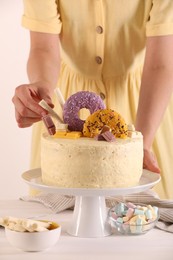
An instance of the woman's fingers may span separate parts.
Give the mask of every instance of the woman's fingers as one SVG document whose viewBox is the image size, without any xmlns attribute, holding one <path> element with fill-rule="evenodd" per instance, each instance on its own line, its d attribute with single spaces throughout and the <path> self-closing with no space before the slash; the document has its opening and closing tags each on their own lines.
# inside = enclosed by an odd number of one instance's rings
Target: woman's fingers
<svg viewBox="0 0 173 260">
<path fill-rule="evenodd" d="M 15 93 L 13 98 L 12 99 L 13 104 L 14 102 L 15 110 L 15 115 L 18 126 L 22 128 L 31 126 L 32 124 L 41 120 L 41 117 L 47 114 L 47 111 L 40 106 L 39 103 L 41 99 L 45 99 L 45 100 L 53 109 L 53 105 L 51 99 L 49 95 L 50 91 L 49 92 L 48 86 L 43 86 L 43 84 L 37 83 L 33 84 L 27 84 L 19 86 L 15 89 Z"/>
</svg>

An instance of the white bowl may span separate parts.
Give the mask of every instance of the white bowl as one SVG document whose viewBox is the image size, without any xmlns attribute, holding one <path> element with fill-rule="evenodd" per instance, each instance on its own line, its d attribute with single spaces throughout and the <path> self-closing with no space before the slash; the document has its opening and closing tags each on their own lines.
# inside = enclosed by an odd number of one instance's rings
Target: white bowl
<svg viewBox="0 0 173 260">
<path fill-rule="evenodd" d="M 59 239 L 61 231 L 61 226 L 57 225 L 59 224 L 53 222 L 52 227 L 52 229 L 46 231 L 38 232 L 20 232 L 11 230 L 7 228 L 5 228 L 5 231 L 6 237 L 10 244 L 15 247 L 24 251 L 42 251 L 47 249 L 55 245 Z"/>
</svg>

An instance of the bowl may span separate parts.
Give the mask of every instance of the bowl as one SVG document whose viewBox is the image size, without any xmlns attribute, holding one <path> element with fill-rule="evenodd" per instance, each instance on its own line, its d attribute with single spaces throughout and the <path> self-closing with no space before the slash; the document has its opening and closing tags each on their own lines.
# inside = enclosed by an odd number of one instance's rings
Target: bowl
<svg viewBox="0 0 173 260">
<path fill-rule="evenodd" d="M 149 205 L 143 204 L 134 204 L 130 203 L 130 204 L 133 208 L 128 207 L 128 204 L 120 203 L 110 209 L 108 213 L 108 218 L 111 225 L 113 229 L 114 229 L 119 233 L 123 235 L 139 235 L 144 234 L 153 229 L 158 221 L 159 217 L 159 211 L 157 207 Z M 133 216 L 131 212 L 131 218 L 127 218 L 127 210 L 130 208 L 133 213 Z M 143 215 L 137 214 L 135 216 L 135 208 L 137 213 L 137 210 L 139 214 L 139 212 Z M 148 212 L 151 213 L 151 210 L 153 213 L 151 217 L 151 214 L 148 214 L 150 216 L 146 216 Z M 143 209 L 148 210 L 150 210 L 146 212 L 142 212 Z M 120 209 L 122 209 L 122 213 L 121 211 Z"/>
<path fill-rule="evenodd" d="M 48 249 L 56 244 L 59 239 L 61 232 L 61 226 L 54 222 L 52 222 L 50 229 L 45 231 L 37 232 L 21 232 L 12 230 L 7 227 L 5 229 L 5 234 L 7 239 L 11 245 L 15 247 L 24 251 L 32 252 L 41 251 Z"/>
</svg>

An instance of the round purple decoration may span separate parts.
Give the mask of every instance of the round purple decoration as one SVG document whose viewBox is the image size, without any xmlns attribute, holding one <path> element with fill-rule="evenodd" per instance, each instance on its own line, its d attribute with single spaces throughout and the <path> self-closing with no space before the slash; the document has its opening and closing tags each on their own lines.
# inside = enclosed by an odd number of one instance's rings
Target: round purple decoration
<svg viewBox="0 0 173 260">
<path fill-rule="evenodd" d="M 98 110 L 103 109 L 105 109 L 105 106 L 100 96 L 92 92 L 86 91 L 82 91 L 78 92 L 69 97 L 65 103 L 63 109 L 63 115 L 64 123 L 67 124 L 68 124 L 68 129 L 71 131 L 81 131 L 81 133 L 83 129 L 83 125 L 85 121 L 80 119 L 78 114 L 80 110 L 80 109 L 85 108 L 89 110 L 91 114 Z"/>
</svg>

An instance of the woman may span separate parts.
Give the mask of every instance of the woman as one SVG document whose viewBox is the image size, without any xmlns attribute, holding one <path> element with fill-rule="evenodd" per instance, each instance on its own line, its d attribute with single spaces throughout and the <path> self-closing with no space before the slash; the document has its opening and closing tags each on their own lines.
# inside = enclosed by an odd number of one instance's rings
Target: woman
<svg viewBox="0 0 173 260">
<path fill-rule="evenodd" d="M 30 31 L 31 45 L 27 68 L 30 83 L 17 87 L 13 98 L 16 114 L 16 119 L 19 127 L 28 127 L 34 124 L 32 146 L 31 168 L 40 167 L 40 138 L 43 126 L 39 119 L 46 113 L 37 103 L 44 98 L 51 106 L 60 112 L 60 107 L 53 95 L 53 89 L 58 85 L 61 89 L 65 99 L 79 90 L 87 90 L 92 91 L 100 95 L 108 108 L 112 108 L 121 114 L 128 123 L 135 123 L 136 129 L 142 132 L 144 139 L 144 168 L 157 172 L 161 172 L 162 180 L 155 189 L 162 198 L 173 198 L 171 160 L 173 156 L 173 148 L 170 141 L 171 136 L 173 109 L 173 101 L 171 97 L 173 86 L 173 75 L 172 71 L 173 65 L 173 0 L 120 0 L 87 0 L 83 1 L 77 0 L 64 0 L 60 1 L 50 0 L 24 0 L 24 13 L 21 24 Z M 156 160 L 151 149 L 156 155 Z"/>
</svg>

